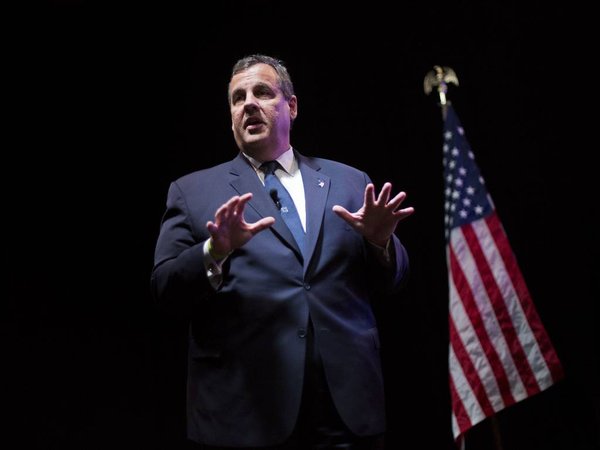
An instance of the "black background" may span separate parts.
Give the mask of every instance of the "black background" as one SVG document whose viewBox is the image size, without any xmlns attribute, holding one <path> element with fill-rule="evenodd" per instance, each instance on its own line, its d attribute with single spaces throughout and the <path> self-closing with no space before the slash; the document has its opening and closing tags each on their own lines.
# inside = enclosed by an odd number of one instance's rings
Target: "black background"
<svg viewBox="0 0 600 450">
<path fill-rule="evenodd" d="M 589 58 L 582 57 L 582 24 L 574 6 L 490 1 L 404 4 L 253 1 L 213 4 L 58 1 L 8 14 L 5 90 L 9 97 L 4 172 L 8 297 L 3 322 L 8 430 L 0 439 L 12 440 L 11 448 L 46 449 L 190 449 L 185 440 L 185 325 L 157 312 L 149 296 L 149 280 L 154 247 L 169 181 L 185 173 L 231 159 L 236 154 L 225 95 L 231 67 L 238 58 L 259 51 L 286 61 L 299 99 L 299 115 L 292 133 L 292 144 L 303 153 L 336 159 L 366 170 L 378 186 L 391 180 L 396 190 L 405 190 L 416 213 L 396 230 L 411 254 L 412 276 L 403 295 L 378 306 L 389 410 L 388 448 L 453 449 L 447 384 L 447 288 L 443 231 L 442 122 L 436 96 L 423 93 L 423 78 L 436 64 L 453 67 L 461 82 L 448 93 L 462 122 L 539 313 L 564 366 L 567 378 L 544 392 L 497 414 L 504 450 L 599 448 L 597 344 L 598 260 L 597 215 L 593 198 L 595 141 L 581 138 L 594 126 L 583 122 L 594 102 Z M 490 424 L 484 422 L 467 435 L 467 449 L 496 449 Z"/>
</svg>

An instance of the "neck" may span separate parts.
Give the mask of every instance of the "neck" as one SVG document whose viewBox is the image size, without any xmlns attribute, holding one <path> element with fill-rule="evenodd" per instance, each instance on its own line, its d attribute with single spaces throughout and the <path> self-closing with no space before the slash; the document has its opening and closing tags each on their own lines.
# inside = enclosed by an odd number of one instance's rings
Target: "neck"
<svg viewBox="0 0 600 450">
<path fill-rule="evenodd" d="M 285 148 L 271 149 L 247 149 L 249 148 L 242 149 L 242 152 L 260 162 L 264 162 L 274 160 L 278 158 L 290 148 L 289 143 Z"/>
</svg>

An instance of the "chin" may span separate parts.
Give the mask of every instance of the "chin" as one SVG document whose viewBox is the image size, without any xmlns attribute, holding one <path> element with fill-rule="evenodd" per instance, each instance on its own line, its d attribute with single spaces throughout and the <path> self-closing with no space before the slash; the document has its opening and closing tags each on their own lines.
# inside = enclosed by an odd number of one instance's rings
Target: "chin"
<svg viewBox="0 0 600 450">
<path fill-rule="evenodd" d="M 243 141 L 245 145 L 255 145 L 266 142 L 268 139 L 268 135 L 264 133 L 259 133 L 261 134 L 245 134 L 243 138 Z"/>
</svg>

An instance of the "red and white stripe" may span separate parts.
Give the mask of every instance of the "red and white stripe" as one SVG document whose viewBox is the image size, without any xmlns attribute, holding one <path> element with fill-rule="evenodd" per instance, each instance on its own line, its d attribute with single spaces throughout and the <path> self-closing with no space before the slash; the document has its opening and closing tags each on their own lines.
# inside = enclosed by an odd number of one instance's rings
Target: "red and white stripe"
<svg viewBox="0 0 600 450">
<path fill-rule="evenodd" d="M 506 407 L 546 389 L 563 376 L 560 362 L 537 313 L 498 216 L 494 212 L 486 217 L 451 230 L 447 254 L 450 305 L 449 312 L 450 345 L 449 360 L 453 435 L 456 440 L 471 427 Z"/>
</svg>

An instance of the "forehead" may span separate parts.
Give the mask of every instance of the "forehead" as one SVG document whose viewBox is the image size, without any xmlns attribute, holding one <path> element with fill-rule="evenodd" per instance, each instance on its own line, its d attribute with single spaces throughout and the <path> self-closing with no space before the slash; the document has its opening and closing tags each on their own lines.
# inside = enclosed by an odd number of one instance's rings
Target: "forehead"
<svg viewBox="0 0 600 450">
<path fill-rule="evenodd" d="M 277 73 L 274 68 L 267 64 L 261 63 L 254 65 L 243 71 L 236 74 L 231 78 L 230 87 L 230 93 L 237 89 L 244 89 L 249 88 L 257 84 L 266 84 L 275 88 L 278 87 L 279 82 Z"/>
</svg>

